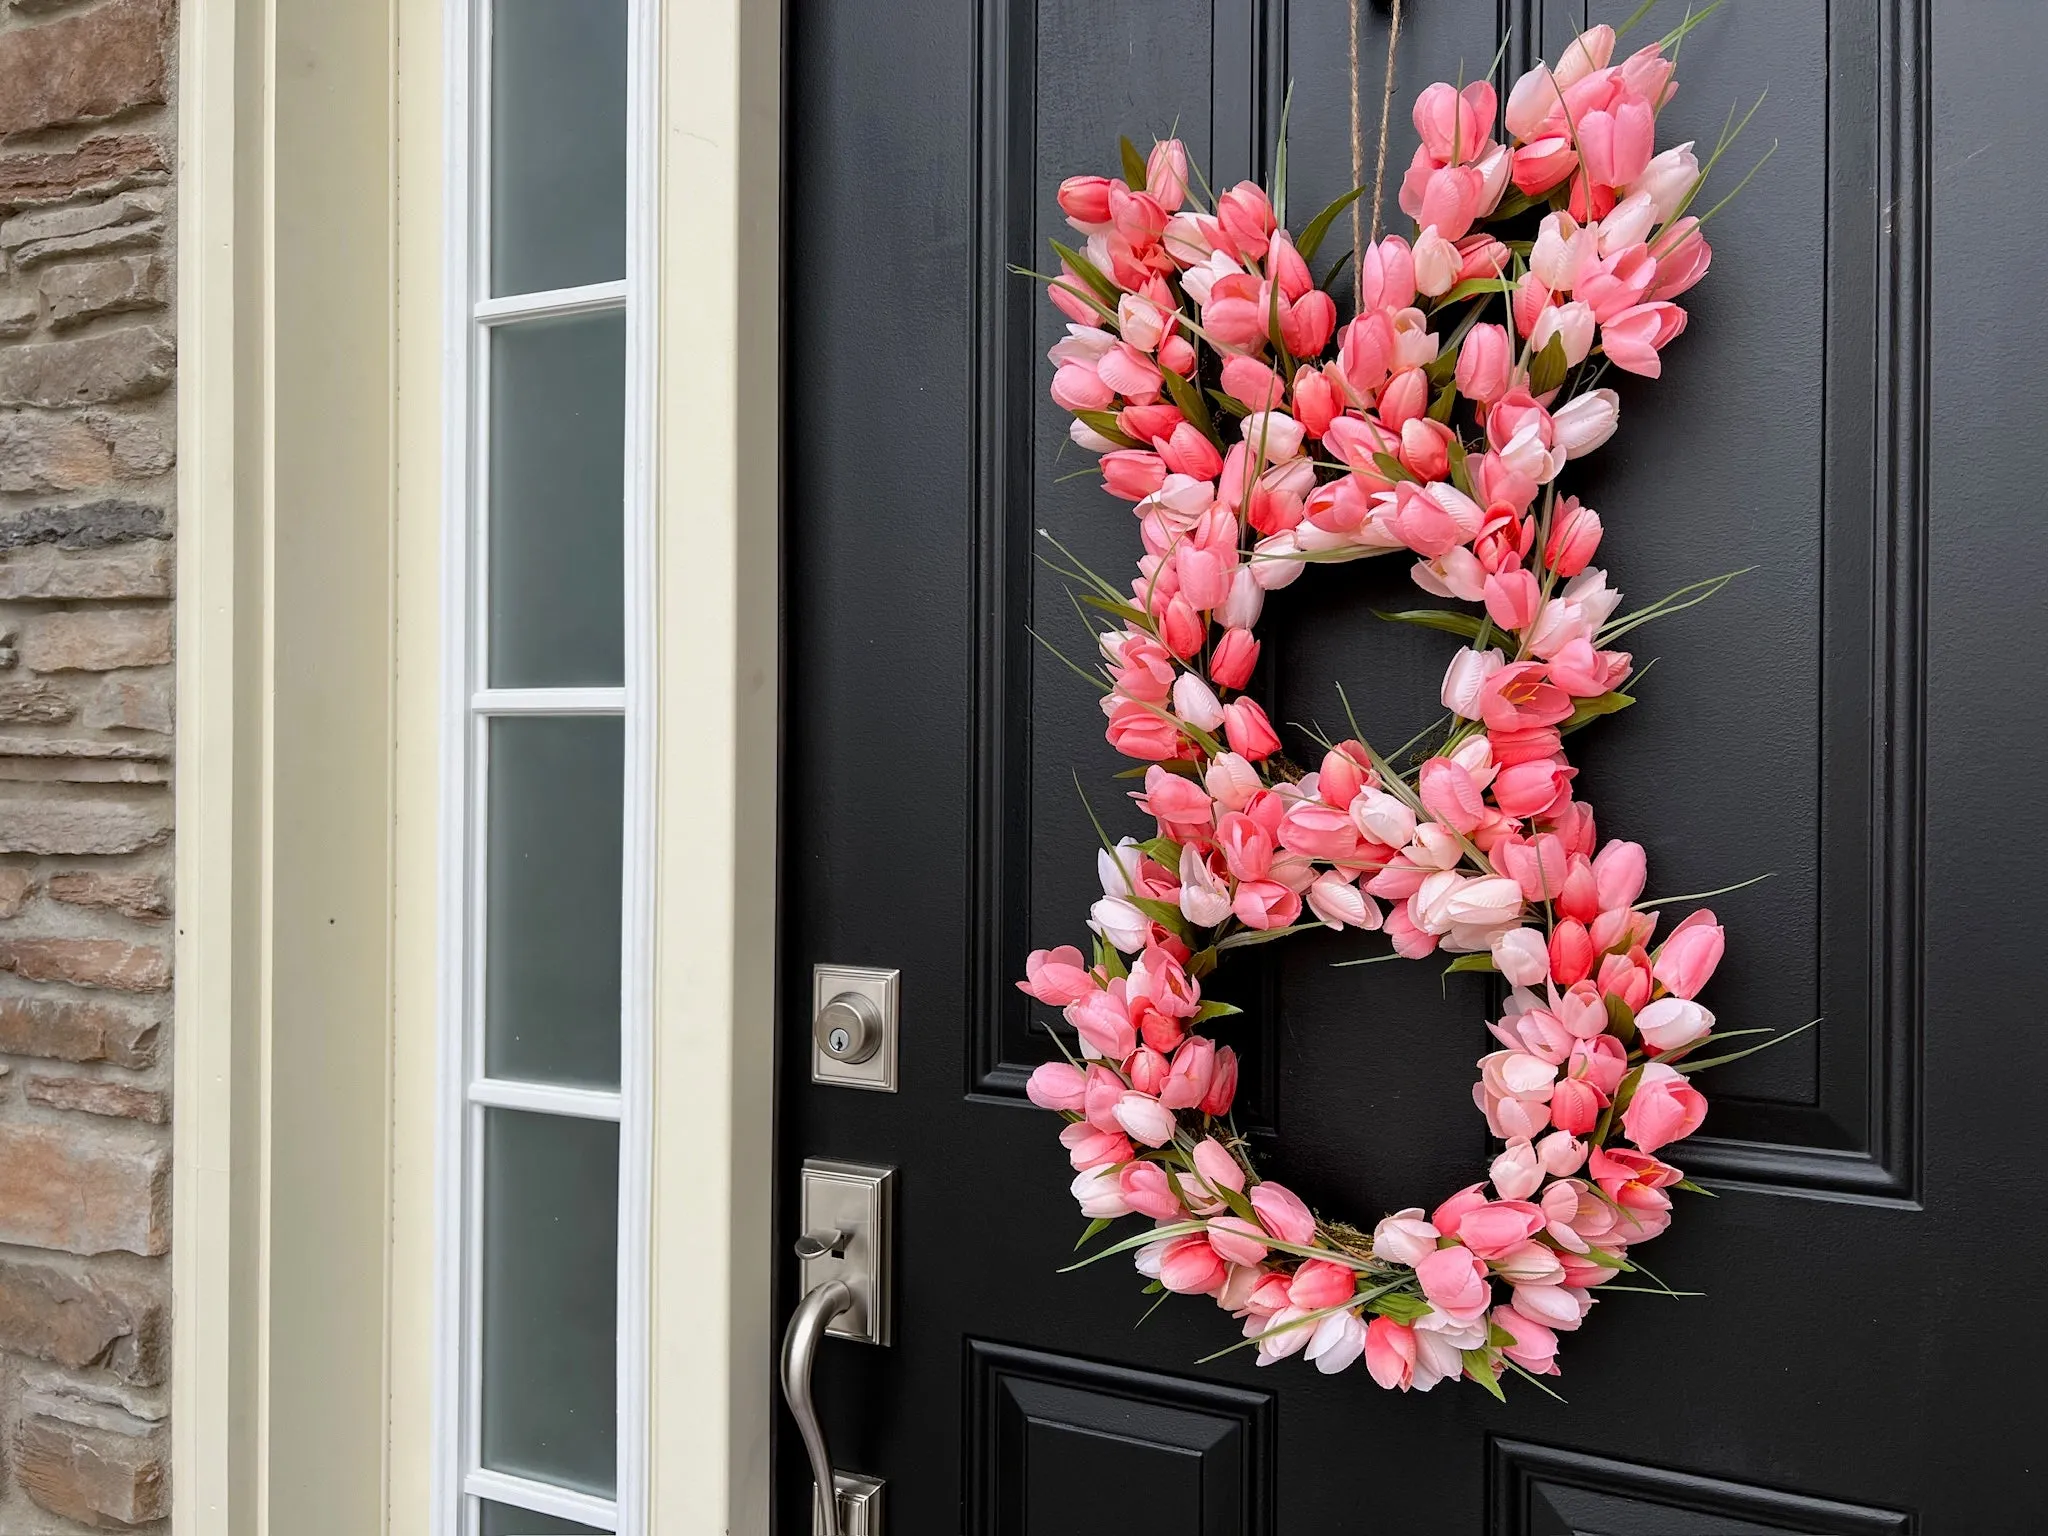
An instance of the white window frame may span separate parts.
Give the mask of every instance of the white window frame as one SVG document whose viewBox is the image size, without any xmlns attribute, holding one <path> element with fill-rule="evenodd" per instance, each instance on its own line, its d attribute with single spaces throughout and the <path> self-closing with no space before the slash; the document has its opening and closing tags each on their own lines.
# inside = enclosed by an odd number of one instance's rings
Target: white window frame
<svg viewBox="0 0 2048 1536">
<path fill-rule="evenodd" d="M 439 981 L 432 1515 L 433 1536 L 477 1536 L 477 1500 L 489 1500 L 631 1536 L 646 1536 L 647 1488 L 654 882 L 654 355 L 657 0 L 627 0 L 627 120 L 626 277 L 619 281 L 510 297 L 488 297 L 491 0 L 446 0 L 445 73 L 446 226 L 444 247 L 441 789 L 438 959 Z M 618 1254 L 618 1458 L 616 1499 L 608 1500 L 482 1468 L 479 1424 L 482 1146 L 485 1110 L 493 1107 L 616 1121 L 620 1131 Z M 616 1093 L 483 1077 L 485 778 L 489 724 L 494 718 L 574 715 L 620 716 L 624 734 L 620 1088 Z M 491 331 L 509 321 L 613 310 L 625 311 L 623 687 L 508 689 L 487 687 L 488 363 Z"/>
</svg>

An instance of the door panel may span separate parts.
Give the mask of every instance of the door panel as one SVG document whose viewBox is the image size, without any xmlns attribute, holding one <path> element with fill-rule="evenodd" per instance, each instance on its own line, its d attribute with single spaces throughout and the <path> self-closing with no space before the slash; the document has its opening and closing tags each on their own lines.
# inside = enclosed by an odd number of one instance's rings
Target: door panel
<svg viewBox="0 0 2048 1536">
<path fill-rule="evenodd" d="M 1716 901 L 1735 954 L 1707 999 L 1734 1027 L 1822 1027 L 1718 1074 L 1712 1118 L 1677 1160 L 1721 1195 L 1691 1200 L 1649 1261 L 1691 1300 L 1615 1294 L 1565 1349 L 1564 1405 L 1522 1390 L 1503 1408 L 1469 1387 L 1406 1397 L 1290 1362 L 1261 1373 L 1240 1353 L 1197 1365 L 1236 1336 L 1208 1305 L 1151 1302 L 1119 1261 L 1059 1276 L 1079 1229 L 1053 1119 L 1023 1104 L 1022 1080 L 1052 1047 L 1014 981 L 1028 947 L 1076 941 L 1095 886 L 1095 836 L 1074 777 L 1113 836 L 1138 828 L 1089 693 L 1032 635 L 1081 657 L 1087 644 L 1059 582 L 1036 561 L 1041 527 L 1108 575 L 1137 553 L 1131 518 L 1084 477 L 1044 386 L 1058 317 L 1013 266 L 1043 267 L 1062 174 L 1114 168 L 1115 140 L 1178 129 L 1214 179 L 1262 174 L 1291 80 L 1290 196 L 1298 220 L 1350 182 L 1345 7 L 1266 0 L 791 0 L 789 145 L 782 1169 L 812 1154 L 900 1166 L 896 1346 L 825 1345 L 817 1390 L 839 1466 L 888 1478 L 891 1535 L 1078 1530 L 1361 1531 L 1367 1507 L 1398 1527 L 1457 1533 L 2027 1532 L 2038 1496 L 2008 1427 L 2044 1351 L 2015 1298 L 2048 1257 L 2043 1178 L 2017 1126 L 2039 1122 L 2048 1046 L 2025 1028 L 2024 939 L 2048 914 L 2023 855 L 2044 831 L 2020 785 L 2042 750 L 2034 626 L 2048 574 L 2031 507 L 2048 460 L 2037 429 L 2044 219 L 2000 162 L 2048 139 L 2048 104 L 2024 88 L 2048 58 L 2022 7 L 1925 0 L 1730 1 L 1687 40 L 1670 122 L 1711 145 L 1729 106 L 1771 92 L 1726 167 L 1778 152 L 1716 223 L 1716 261 L 1663 381 L 1624 391 L 1623 431 L 1568 474 L 1608 522 L 1603 560 L 1638 602 L 1726 569 L 1755 567 L 1711 603 L 1641 632 L 1642 701 L 1574 754 L 1605 832 L 1646 842 L 1658 894 L 1771 878 Z M 1425 964 L 1333 970 L 1358 941 L 1311 935 L 1271 947 L 1229 981 L 1260 1165 L 1322 1207 L 1362 1223 L 1469 1183 L 1487 1149 L 1468 1097 L 1489 988 Z M 1332 722 L 1341 681 L 1373 737 L 1399 742 L 1430 718 L 1449 641 L 1372 617 L 1414 593 L 1395 561 L 1316 571 L 1267 606 L 1275 721 Z M 1401 90 L 1484 71 L 1507 26 L 1509 70 L 1632 2 L 1409 0 L 1400 48 Z M 810 966 L 824 961 L 902 969 L 901 1092 L 855 1094 L 809 1082 Z M 809 1472 L 790 1432 L 777 1451 L 784 1533 L 803 1531 Z M 1385 11 L 1365 5 L 1363 99 L 1375 119 Z M 1398 108 L 1390 163 L 1404 165 L 1414 140 Z M 782 1241 L 794 1235 L 794 1177 L 784 1179 Z"/>
</svg>

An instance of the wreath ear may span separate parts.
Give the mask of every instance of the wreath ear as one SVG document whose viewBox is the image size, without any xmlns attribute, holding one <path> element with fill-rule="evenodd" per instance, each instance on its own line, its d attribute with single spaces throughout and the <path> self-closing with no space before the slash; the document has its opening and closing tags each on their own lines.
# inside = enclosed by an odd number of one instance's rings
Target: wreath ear
<svg viewBox="0 0 2048 1536">
<path fill-rule="evenodd" d="M 1597 559 L 1602 517 L 1566 489 L 1572 463 L 1603 445 L 1619 424 L 1618 373 L 1655 378 L 1687 318 L 1676 300 L 1707 273 L 1711 254 L 1688 208 L 1703 175 L 1689 145 L 1655 151 L 1655 110 L 1669 94 L 1671 67 L 1656 44 L 1610 69 L 1614 31 L 1596 26 L 1512 87 L 1501 129 L 1492 86 L 1430 85 L 1413 105 L 1422 144 L 1399 189 L 1416 229 L 1363 244 L 1345 323 L 1308 265 L 1356 190 L 1289 235 L 1279 195 L 1243 182 L 1204 204 L 1184 145 L 1123 146 L 1124 177 L 1072 177 L 1059 200 L 1082 245 L 1061 246 L 1049 296 L 1073 322 L 1053 352 L 1052 398 L 1073 415 L 1072 440 L 1099 456 L 1104 488 L 1136 513 L 1143 553 L 1127 586 L 1091 571 L 1054 540 L 1054 560 L 1100 633 L 1098 666 L 1062 659 L 1099 689 L 1109 742 L 1135 763 L 1138 834 L 1102 838 L 1091 947 L 1033 951 L 1019 987 L 1065 1017 L 1064 1055 L 1029 1079 L 1032 1102 L 1059 1113 L 1088 1240 L 1125 1215 L 1154 1224 L 1080 1260 L 1128 1254 L 1157 1290 L 1207 1295 L 1244 1320 L 1261 1365 L 1298 1352 L 1328 1373 L 1363 1360 L 1380 1385 L 1418 1390 L 1463 1375 L 1499 1396 L 1503 1371 L 1539 1378 L 1634 1247 L 1664 1230 L 1683 1176 L 1662 1154 L 1699 1128 L 1708 1107 L 1692 1078 L 1721 1034 L 1700 996 L 1723 956 L 1723 928 L 1702 909 L 1659 938 L 1640 845 L 1599 837 L 1564 738 L 1631 703 L 1630 630 L 1718 592 L 1724 575 L 1627 614 Z M 1202 1031 L 1236 1009 L 1204 996 L 1205 981 L 1234 951 L 1318 927 L 1364 935 L 1370 952 L 1343 965 L 1446 956 L 1448 971 L 1497 971 L 1511 989 L 1471 1095 L 1499 1147 L 1479 1183 L 1363 1229 L 1317 1215 L 1253 1165 L 1231 1119 L 1237 1057 Z M 1344 700 L 1346 739 L 1297 743 L 1298 767 L 1251 688 L 1263 598 L 1318 566 L 1399 553 L 1438 605 L 1382 616 L 1455 636 L 1439 693 L 1445 716 L 1422 736 L 1384 753 Z"/>
</svg>

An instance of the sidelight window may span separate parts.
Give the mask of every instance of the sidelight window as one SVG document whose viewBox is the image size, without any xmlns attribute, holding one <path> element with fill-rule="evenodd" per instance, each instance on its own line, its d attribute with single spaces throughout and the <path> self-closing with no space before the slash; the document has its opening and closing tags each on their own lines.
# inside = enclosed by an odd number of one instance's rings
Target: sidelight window
<svg viewBox="0 0 2048 1536">
<path fill-rule="evenodd" d="M 651 764 L 648 429 L 647 82 L 649 0 L 450 0 L 448 301 L 443 962 L 437 1536 L 641 1531 L 644 1407 Z"/>
</svg>

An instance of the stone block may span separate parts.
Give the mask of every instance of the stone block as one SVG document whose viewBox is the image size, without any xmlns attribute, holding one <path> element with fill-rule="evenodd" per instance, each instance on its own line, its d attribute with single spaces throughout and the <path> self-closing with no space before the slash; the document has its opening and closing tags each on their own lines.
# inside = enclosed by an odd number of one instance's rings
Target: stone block
<svg viewBox="0 0 2048 1536">
<path fill-rule="evenodd" d="M 169 1234 L 169 1147 L 159 1140 L 82 1122 L 62 1125 L 0 1124 L 0 1242 L 88 1255 L 120 1250 L 151 1256 L 167 1251 Z"/>
<path fill-rule="evenodd" d="M 83 1063 L 105 1062 L 132 1069 L 144 1069 L 155 1062 L 161 1027 L 155 1019 L 138 1012 L 95 1001 L 82 1002 L 44 996 L 0 996 L 0 1053 Z"/>
<path fill-rule="evenodd" d="M 104 119 L 134 107 L 165 101 L 168 0 L 114 0 L 90 11 L 0 33 L 0 135 L 21 134 L 66 124 Z"/>
<path fill-rule="evenodd" d="M 121 668 L 160 665 L 171 661 L 172 615 L 166 607 L 61 611 L 37 615 L 26 621 L 18 644 L 23 665 L 38 672 L 81 671 L 110 671 Z"/>
</svg>

